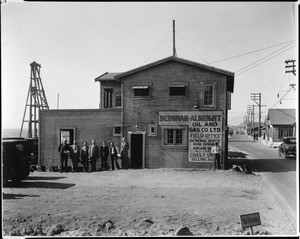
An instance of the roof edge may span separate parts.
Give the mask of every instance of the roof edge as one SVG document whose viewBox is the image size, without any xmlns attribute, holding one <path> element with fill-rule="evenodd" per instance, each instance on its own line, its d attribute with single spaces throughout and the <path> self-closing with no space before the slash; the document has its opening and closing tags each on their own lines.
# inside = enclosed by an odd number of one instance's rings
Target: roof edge
<svg viewBox="0 0 300 239">
<path fill-rule="evenodd" d="M 117 79 L 140 71 L 146 69 L 163 63 L 168 61 L 175 60 L 175 61 L 191 65 L 213 71 L 232 77 L 234 77 L 234 73 L 229 71 L 228 71 L 218 68 L 206 65 L 196 62 L 173 56 L 170 56 L 154 62 L 153 62 L 143 66 L 138 67 L 128 71 L 122 73 L 115 77 Z"/>
</svg>

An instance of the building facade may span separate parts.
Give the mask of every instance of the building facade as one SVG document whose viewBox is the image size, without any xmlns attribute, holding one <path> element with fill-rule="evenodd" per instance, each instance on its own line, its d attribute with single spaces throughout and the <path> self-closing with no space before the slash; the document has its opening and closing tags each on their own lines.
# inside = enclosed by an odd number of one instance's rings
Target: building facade
<svg viewBox="0 0 300 239">
<path fill-rule="evenodd" d="M 72 122 L 72 126 L 77 132 L 75 136 L 80 143 L 89 137 L 102 140 L 120 142 L 122 136 L 130 143 L 129 156 L 131 168 L 211 168 L 213 157 L 210 151 L 215 142 L 219 142 L 222 149 L 222 167 L 226 169 L 226 162 L 228 147 L 228 128 L 227 123 L 228 111 L 231 107 L 231 94 L 234 88 L 234 73 L 177 57 L 168 57 L 129 71 L 120 73 L 105 73 L 94 80 L 99 83 L 99 109 L 89 113 L 89 121 L 83 119 L 79 109 L 71 112 L 63 111 L 52 111 L 52 114 L 58 113 L 61 118 L 51 116 L 51 112 L 41 111 L 41 156 L 50 159 L 47 155 L 53 146 L 53 137 L 57 139 L 55 146 L 59 143 L 61 136 L 60 130 L 66 126 L 62 122 Z M 51 135 L 43 136 L 50 131 L 49 127 L 55 128 L 56 132 Z M 45 147 L 46 142 L 42 138 L 46 138 L 52 146 Z M 97 120 L 97 126 L 92 125 Z M 60 129 L 56 126 L 60 124 Z"/>
<path fill-rule="evenodd" d="M 269 109 L 268 112 L 267 118 L 265 124 L 265 140 L 270 144 L 272 144 L 278 142 L 282 142 L 282 138 L 285 137 L 295 137 L 296 135 L 296 113 L 295 109 Z"/>
</svg>

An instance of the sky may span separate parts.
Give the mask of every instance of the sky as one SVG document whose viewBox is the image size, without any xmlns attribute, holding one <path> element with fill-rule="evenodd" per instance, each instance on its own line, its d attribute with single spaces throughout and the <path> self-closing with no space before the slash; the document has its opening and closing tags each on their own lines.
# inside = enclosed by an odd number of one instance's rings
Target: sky
<svg viewBox="0 0 300 239">
<path fill-rule="evenodd" d="M 30 64 L 34 61 L 42 65 L 40 75 L 50 109 L 56 109 L 59 95 L 59 109 L 99 109 L 99 85 L 94 79 L 106 72 L 123 72 L 173 55 L 172 24 L 175 19 L 176 52 L 178 57 L 223 69 L 235 73 L 234 90 L 231 101 L 231 109 L 228 116 L 228 125 L 238 125 L 243 123 L 247 110 L 247 105 L 257 105 L 250 97 L 250 93 L 261 93 L 262 105 L 262 122 L 269 108 L 298 108 L 298 86 L 298 48 L 297 3 L 291 2 L 25 2 L 9 0 L 1 5 L 1 114 L 2 128 L 21 128 L 30 79 Z M 285 73 L 286 60 L 296 60 L 296 77 L 291 73 Z"/>
</svg>

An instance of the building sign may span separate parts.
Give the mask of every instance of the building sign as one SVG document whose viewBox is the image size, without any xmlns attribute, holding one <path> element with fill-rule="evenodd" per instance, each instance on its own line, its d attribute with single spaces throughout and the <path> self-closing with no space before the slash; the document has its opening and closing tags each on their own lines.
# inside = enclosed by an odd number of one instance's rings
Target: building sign
<svg viewBox="0 0 300 239">
<path fill-rule="evenodd" d="M 187 136 L 188 144 L 188 162 L 213 162 L 213 156 L 211 153 L 211 148 L 215 142 L 219 142 L 219 145 L 222 145 L 222 111 L 165 111 L 163 112 L 159 112 L 159 125 L 170 126 L 184 126 L 182 125 L 188 126 L 188 138 Z"/>
</svg>

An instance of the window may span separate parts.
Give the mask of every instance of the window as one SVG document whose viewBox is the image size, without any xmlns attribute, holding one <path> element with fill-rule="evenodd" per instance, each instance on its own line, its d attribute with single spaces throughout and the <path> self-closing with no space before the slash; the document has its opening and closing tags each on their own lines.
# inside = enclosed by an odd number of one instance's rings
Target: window
<svg viewBox="0 0 300 239">
<path fill-rule="evenodd" d="M 161 146 L 164 147 L 170 147 L 170 148 L 174 147 L 178 147 L 182 148 L 183 147 L 185 148 L 187 145 L 187 135 L 188 129 L 187 131 L 187 126 L 182 126 L 178 125 L 178 126 L 171 125 L 169 126 L 161 126 Z"/>
<path fill-rule="evenodd" d="M 185 96 L 186 94 L 186 85 L 170 85 L 169 88 L 169 95 L 172 96 Z"/>
<path fill-rule="evenodd" d="M 214 106 L 214 85 L 212 84 L 208 84 L 206 85 L 207 84 L 203 85 L 203 97 L 204 97 L 203 101 L 203 105 L 206 106 Z"/>
<path fill-rule="evenodd" d="M 279 132 L 278 138 L 287 137 L 293 137 L 293 130 L 290 128 L 281 128 L 280 127 Z"/>
<path fill-rule="evenodd" d="M 134 95 L 135 97 L 139 97 L 150 96 L 150 87 L 148 86 L 133 86 L 132 89 L 133 87 Z"/>
<path fill-rule="evenodd" d="M 103 108 L 111 108 L 112 106 L 112 97 L 113 89 L 111 88 L 105 88 L 104 91 L 104 101 Z"/>
<path fill-rule="evenodd" d="M 67 143 L 72 144 L 73 144 L 74 132 L 74 130 L 72 129 L 61 129 L 60 132 L 60 142 L 62 142 L 64 138 L 65 140 L 66 138 Z"/>
<path fill-rule="evenodd" d="M 121 107 L 121 89 L 116 89 L 115 94 L 115 107 Z"/>
<path fill-rule="evenodd" d="M 183 143 L 183 129 L 165 129 L 165 145 L 182 145 Z"/>
<path fill-rule="evenodd" d="M 113 136 L 121 136 L 121 126 L 114 126 L 113 132 Z"/>
<path fill-rule="evenodd" d="M 149 124 L 148 127 L 148 135 L 151 136 L 157 136 L 157 125 L 155 124 Z"/>
</svg>

